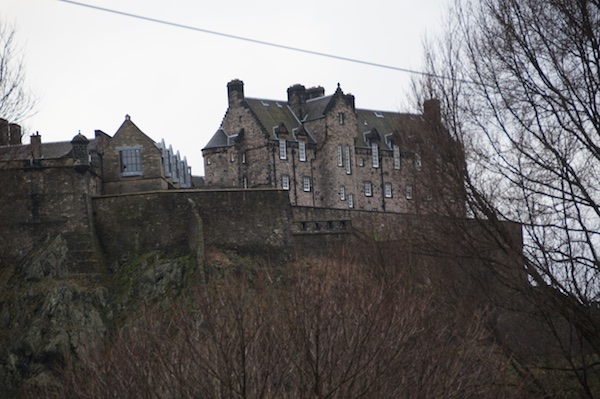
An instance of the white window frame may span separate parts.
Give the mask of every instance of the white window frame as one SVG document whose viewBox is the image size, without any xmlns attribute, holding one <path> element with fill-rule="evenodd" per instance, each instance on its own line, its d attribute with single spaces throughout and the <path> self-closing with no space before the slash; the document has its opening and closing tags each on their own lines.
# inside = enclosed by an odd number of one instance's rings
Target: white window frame
<svg viewBox="0 0 600 399">
<path fill-rule="evenodd" d="M 348 194 L 348 207 L 350 208 L 354 208 L 354 195 L 352 194 Z"/>
<path fill-rule="evenodd" d="M 307 161 L 306 160 L 306 142 L 302 140 L 300 140 L 298 144 L 299 144 L 299 160 L 303 162 Z"/>
<path fill-rule="evenodd" d="M 373 195 L 373 186 L 371 182 L 369 181 L 365 181 L 364 184 L 364 193 L 366 197 L 372 197 Z"/>
<path fill-rule="evenodd" d="M 281 177 L 281 181 L 282 189 L 285 190 L 289 190 L 290 188 L 290 182 L 289 175 L 282 175 Z"/>
<path fill-rule="evenodd" d="M 310 192 L 311 190 L 311 180 L 310 176 L 303 176 L 303 191 L 306 192 Z"/>
<path fill-rule="evenodd" d="M 385 198 L 392 198 L 393 196 L 392 183 L 388 182 L 384 183 L 384 194 Z"/>
<path fill-rule="evenodd" d="M 405 187 L 405 195 L 406 199 L 410 200 L 413 199 L 414 194 L 413 191 L 413 186 L 410 184 L 406 184 Z"/>
<path fill-rule="evenodd" d="M 344 185 L 340 185 L 339 190 L 339 196 L 341 201 L 345 201 L 346 200 L 345 187 Z"/>
<path fill-rule="evenodd" d="M 246 164 L 246 154 L 244 153 L 242 153 L 241 158 L 242 164 Z"/>
<path fill-rule="evenodd" d="M 129 147 L 121 147 L 117 148 L 119 152 L 120 174 L 122 176 L 141 176 L 143 171 L 142 166 L 142 146 L 133 146 Z"/>
<path fill-rule="evenodd" d="M 348 145 L 346 145 L 345 149 L 346 165 L 345 170 L 346 168 L 346 174 L 349 175 L 352 173 L 351 164 L 351 159 L 350 146 Z"/>
<path fill-rule="evenodd" d="M 345 119 L 344 121 L 345 117 L 345 116 L 343 112 L 339 112 L 341 113 L 338 113 L 338 120 L 340 125 L 344 125 Z"/>
<path fill-rule="evenodd" d="M 338 165 L 339 167 L 343 167 L 343 148 L 341 144 L 339 144 L 338 147 Z"/>
<path fill-rule="evenodd" d="M 232 151 L 230 154 L 230 161 L 231 163 L 235 162 L 235 153 Z"/>
<path fill-rule="evenodd" d="M 286 160 L 287 158 L 287 149 L 286 140 L 284 139 L 279 139 L 279 158 L 282 160 Z"/>
<path fill-rule="evenodd" d="M 372 156 L 372 164 L 373 168 L 379 168 L 379 149 L 377 143 L 373 143 L 371 144 Z"/>
<path fill-rule="evenodd" d="M 394 144 L 393 149 L 394 169 L 398 170 L 401 169 L 401 156 L 399 146 L 395 145 Z"/>
</svg>

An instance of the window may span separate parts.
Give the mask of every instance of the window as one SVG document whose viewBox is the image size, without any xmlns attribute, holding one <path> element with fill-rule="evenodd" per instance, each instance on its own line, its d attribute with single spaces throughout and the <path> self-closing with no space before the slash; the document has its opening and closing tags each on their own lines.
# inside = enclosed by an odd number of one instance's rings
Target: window
<svg viewBox="0 0 600 399">
<path fill-rule="evenodd" d="M 349 194 L 348 197 L 348 207 L 350 208 L 354 208 L 354 198 L 353 194 Z"/>
<path fill-rule="evenodd" d="M 230 162 L 232 162 L 232 164 L 235 160 L 235 156 L 234 152 L 231 152 L 230 155 Z"/>
<path fill-rule="evenodd" d="M 384 194 L 386 198 L 392 198 L 392 183 L 385 183 L 384 186 Z"/>
<path fill-rule="evenodd" d="M 138 147 L 126 147 L 119 150 L 121 170 L 121 176 L 135 176 L 142 175 L 141 145 Z"/>
<path fill-rule="evenodd" d="M 246 162 L 246 155 L 247 154 L 243 153 L 242 154 L 241 160 L 242 164 L 245 164 Z"/>
<path fill-rule="evenodd" d="M 399 146 L 395 145 L 393 147 L 393 155 L 394 165 L 394 169 L 400 169 L 401 167 L 401 158 Z"/>
<path fill-rule="evenodd" d="M 406 199 L 410 199 L 409 200 L 413 198 L 413 186 L 409 184 L 408 183 L 405 187 L 405 193 Z"/>
<path fill-rule="evenodd" d="M 211 159 L 210 157 L 206 157 L 206 163 L 207 165 L 211 165 Z M 170 169 L 170 161 L 169 163 L 169 171 Z"/>
<path fill-rule="evenodd" d="M 347 144 L 345 148 L 346 166 L 346 174 L 349 175 L 351 174 L 351 163 L 350 150 L 350 146 L 348 145 Z"/>
<path fill-rule="evenodd" d="M 372 188 L 372 183 L 370 182 L 364 182 L 364 192 L 365 196 L 370 197 L 373 195 Z"/>
<path fill-rule="evenodd" d="M 373 143 L 371 144 L 372 152 L 372 162 L 373 168 L 379 168 L 379 154 L 378 147 L 377 143 Z"/>
<path fill-rule="evenodd" d="M 287 190 L 291 189 L 290 188 L 289 183 L 289 175 L 282 175 L 281 180 L 282 189 Z"/>
<path fill-rule="evenodd" d="M 306 144 L 303 140 L 299 141 L 299 160 L 302 161 L 306 161 Z"/>
<path fill-rule="evenodd" d="M 415 155 L 415 159 L 414 161 L 416 170 L 419 171 L 422 169 L 422 163 L 420 155 L 417 152 Z"/>
<path fill-rule="evenodd" d="M 384 116 L 381 112 L 376 111 L 375 110 L 374 115 L 379 118 L 384 118 Z"/>
<path fill-rule="evenodd" d="M 303 179 L 303 191 L 308 192 L 312 191 L 311 190 L 311 180 L 309 176 L 304 176 Z"/>
<path fill-rule="evenodd" d="M 279 139 L 279 158 L 283 160 L 287 159 L 287 155 L 286 140 L 284 139 Z"/>
<path fill-rule="evenodd" d="M 247 177 L 243 177 L 243 188 L 246 189 L 248 188 L 248 182 Z"/>
<path fill-rule="evenodd" d="M 341 143 L 339 146 L 338 144 L 338 166 L 342 167 L 343 165 L 343 151 Z"/>
<path fill-rule="evenodd" d="M 339 188 L 339 192 L 340 200 L 342 201 L 346 200 L 345 190 L 345 186 L 343 185 L 342 184 Z"/>
<path fill-rule="evenodd" d="M 364 158 L 361 157 L 359 160 L 359 165 L 360 167 L 364 167 Z"/>
<path fill-rule="evenodd" d="M 340 113 L 338 114 L 339 124 L 342 125 L 344 124 L 344 113 Z"/>
</svg>

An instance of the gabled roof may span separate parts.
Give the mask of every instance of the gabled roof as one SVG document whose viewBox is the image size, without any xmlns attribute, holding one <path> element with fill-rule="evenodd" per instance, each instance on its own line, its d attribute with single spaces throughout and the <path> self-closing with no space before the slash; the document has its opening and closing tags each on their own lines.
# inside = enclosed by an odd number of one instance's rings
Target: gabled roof
<svg viewBox="0 0 600 399">
<path fill-rule="evenodd" d="M 263 99 L 246 98 L 246 102 L 249 107 L 267 132 L 269 138 L 273 139 L 277 138 L 273 129 L 283 124 L 291 132 L 295 129 L 300 128 L 301 124 L 290 108 L 288 106 L 287 102 Z"/>
</svg>

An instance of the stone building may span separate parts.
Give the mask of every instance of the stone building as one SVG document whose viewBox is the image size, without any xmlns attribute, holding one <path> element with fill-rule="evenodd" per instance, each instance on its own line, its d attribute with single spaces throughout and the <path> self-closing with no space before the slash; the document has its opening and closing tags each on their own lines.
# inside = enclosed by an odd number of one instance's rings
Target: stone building
<svg viewBox="0 0 600 399">
<path fill-rule="evenodd" d="M 343 92 L 339 85 L 333 95 L 326 96 L 323 87 L 306 88 L 298 84 L 287 89 L 287 101 L 245 97 L 243 81 L 233 80 L 227 84 L 229 106 L 220 127 L 203 150 L 206 188 L 252 188 L 267 187 L 288 190 L 291 205 L 334 209 L 347 208 L 360 210 L 422 214 L 435 213 L 440 214 L 454 213 L 463 214 L 461 172 L 464 163 L 461 148 L 441 125 L 439 100 L 425 100 L 423 115 L 360 109 L 356 108 L 354 96 Z"/>
<path fill-rule="evenodd" d="M 92 199 L 101 195 L 130 193 L 191 187 L 191 170 L 183 159 L 163 142 L 157 143 L 144 134 L 128 116 L 113 137 L 97 129 L 94 137 L 90 139 L 79 133 L 71 141 L 43 143 L 41 134 L 31 135 L 29 144 L 21 144 L 21 128 L 0 118 L 0 184 L 3 188 L 0 194 L 0 239 L 5 245 L 0 246 L 0 263 L 16 261 L 50 237 L 63 236 L 69 244 L 69 265 L 82 272 L 96 269 L 93 232 Z"/>
</svg>

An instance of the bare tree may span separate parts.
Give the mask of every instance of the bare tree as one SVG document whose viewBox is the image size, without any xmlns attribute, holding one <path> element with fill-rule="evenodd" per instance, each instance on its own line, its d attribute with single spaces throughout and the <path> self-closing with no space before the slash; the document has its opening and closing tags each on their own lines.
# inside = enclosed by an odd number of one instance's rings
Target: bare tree
<svg viewBox="0 0 600 399">
<path fill-rule="evenodd" d="M 25 76 L 25 67 L 22 56 L 16 42 L 16 26 L 0 20 L 0 118 L 2 118 L 15 123 L 20 122 L 30 116 L 34 113 L 37 101 L 27 86 Z"/>
<path fill-rule="evenodd" d="M 402 398 L 527 397 L 523 380 L 513 379 L 509 361 L 490 340 L 485 327 L 485 318 L 471 314 L 467 317 L 447 312 L 428 291 L 415 289 L 401 283 L 406 279 L 380 279 L 369 267 L 341 262 L 302 261 L 285 271 L 273 269 L 252 270 L 247 273 L 232 270 L 206 284 L 199 284 L 192 294 L 173 304 L 171 309 L 148 310 L 143 317 L 115 336 L 106 349 L 67 366 L 60 379 L 61 384 L 30 391 L 30 396 L 94 398 L 113 397 L 175 398 L 201 397 L 220 398 Z"/>
<path fill-rule="evenodd" d="M 453 5 L 448 18 L 445 38 L 427 45 L 426 58 L 429 71 L 438 77 L 421 82 L 421 92 L 439 97 L 445 105 L 444 121 L 467 151 L 467 171 L 464 177 L 471 216 L 482 220 L 507 253 L 511 253 L 523 266 L 533 285 L 526 293 L 528 302 L 545 322 L 545 331 L 555 335 L 555 342 L 564 354 L 563 361 L 553 366 L 570 370 L 579 382 L 582 396 L 595 396 L 599 385 L 600 321 L 598 305 L 600 297 L 600 1 L 593 0 L 458 0 Z M 501 224 L 502 219 L 520 222 L 523 228 L 523 246 L 508 237 Z"/>
</svg>

